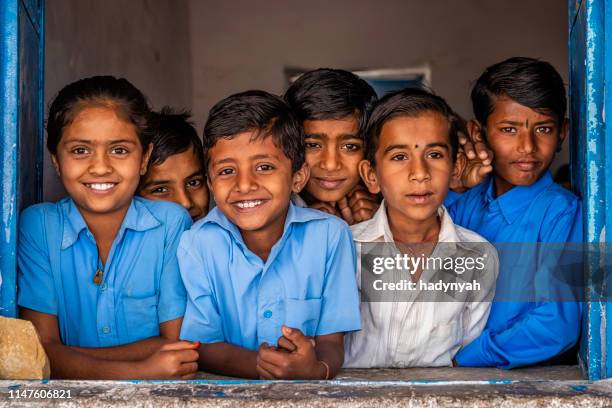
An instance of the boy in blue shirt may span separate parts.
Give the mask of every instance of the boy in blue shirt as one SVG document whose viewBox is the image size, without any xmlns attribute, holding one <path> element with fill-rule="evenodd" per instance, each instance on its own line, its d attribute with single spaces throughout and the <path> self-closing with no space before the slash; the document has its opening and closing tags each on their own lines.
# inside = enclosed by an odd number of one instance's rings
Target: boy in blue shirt
<svg viewBox="0 0 612 408">
<path fill-rule="evenodd" d="M 459 225 L 474 230 L 493 243 L 523 243 L 524 248 L 541 243 L 581 242 L 581 222 L 579 201 L 575 195 L 554 183 L 548 169 L 567 134 L 566 105 L 565 89 L 561 77 L 550 64 L 530 58 L 511 58 L 486 69 L 473 88 L 471 95 L 475 118 L 468 126 L 472 140 L 485 140 L 494 153 L 493 174 L 484 182 L 466 192 L 449 209 L 453 220 Z M 517 287 L 535 285 L 544 277 L 546 289 L 554 291 L 556 283 L 545 278 L 550 271 L 534 258 L 530 260 L 521 259 L 521 266 L 532 261 L 530 268 L 518 267 L 517 251 L 506 251 L 498 245 L 501 266 L 496 295 L 486 327 L 482 334 L 457 354 L 456 363 L 461 366 L 492 366 L 502 368 L 510 368 L 537 363 L 550 359 L 570 349 L 577 341 L 580 325 L 580 304 L 562 299 L 524 301 L 524 293 L 513 292 Z"/>
<path fill-rule="evenodd" d="M 333 377 L 343 364 L 343 333 L 360 329 L 359 302 L 355 277 L 356 260 L 350 230 L 344 221 L 316 210 L 297 207 L 290 202 L 291 193 L 298 193 L 308 180 L 309 171 L 304 162 L 303 137 L 298 121 L 282 99 L 262 91 L 248 91 L 225 98 L 212 108 L 205 126 L 203 141 L 209 188 L 218 206 L 183 235 L 178 250 L 180 270 L 189 296 L 180 338 L 201 341 L 199 367 L 210 372 L 240 377 L 272 379 L 327 379 Z"/>
</svg>

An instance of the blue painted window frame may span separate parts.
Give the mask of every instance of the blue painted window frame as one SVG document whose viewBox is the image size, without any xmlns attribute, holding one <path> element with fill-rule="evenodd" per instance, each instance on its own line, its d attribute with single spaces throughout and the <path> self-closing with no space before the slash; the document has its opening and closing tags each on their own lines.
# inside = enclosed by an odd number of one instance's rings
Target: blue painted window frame
<svg viewBox="0 0 612 408">
<path fill-rule="evenodd" d="M 606 175 L 607 169 L 612 169 L 612 152 L 607 152 L 606 145 L 612 146 L 612 126 L 606 126 L 604 113 L 606 105 L 612 107 L 612 87 L 606 88 L 606 82 L 612 82 L 612 39 L 612 23 L 612 1 L 598 0 L 568 0 L 570 84 L 570 116 L 572 120 L 572 147 L 571 160 L 574 185 L 583 199 L 583 209 L 585 240 L 590 243 L 606 242 L 606 225 L 612 225 L 612 213 L 607 204 L 612 204 L 612 180 Z M 22 204 L 19 188 L 20 112 L 20 69 L 19 65 L 20 13 L 26 13 L 39 35 L 38 55 L 39 69 L 38 110 L 40 119 L 44 117 L 44 0 L 0 0 L 0 114 L 0 174 L 1 178 L 0 233 L 0 269 L 2 280 L 0 291 L 0 315 L 16 317 L 16 254 L 18 214 Z M 585 275 L 589 285 L 588 302 L 585 311 L 580 354 L 582 366 L 589 381 L 612 376 L 612 354 L 606 351 L 612 349 L 612 324 L 607 324 L 607 317 L 612 309 L 612 303 L 600 297 L 607 290 L 595 287 L 594 276 L 607 253 L 589 253 L 586 264 Z M 38 181 L 42 180 L 43 147 L 43 123 L 39 126 L 36 175 Z M 42 183 L 38 183 L 38 200 L 42 200 Z"/>
<path fill-rule="evenodd" d="M 36 144 L 34 161 L 35 169 L 31 172 L 35 177 L 26 180 L 35 184 L 33 194 L 29 194 L 30 200 L 42 201 L 42 188 L 43 148 L 44 132 L 42 124 L 44 113 L 44 0 L 1 0 L 0 5 L 0 68 L 0 116 L 2 120 L 0 136 L 0 160 L 1 194 L 0 217 L 0 272 L 2 279 L 0 290 L 0 315 L 12 317 L 17 316 L 16 296 L 16 257 L 18 216 L 22 206 L 33 203 L 22 200 L 23 193 L 20 186 L 22 173 L 21 160 L 23 160 L 21 127 L 22 113 L 31 111 L 22 109 L 21 103 L 28 91 L 31 84 L 21 84 L 22 61 L 37 61 L 38 68 L 34 75 L 38 82 L 34 99 L 35 116 L 41 119 L 35 127 L 35 134 L 26 135 L 35 139 L 28 142 Z M 21 41 L 26 38 L 21 30 L 24 26 L 32 29 L 38 40 L 37 47 L 20 47 Z M 20 59 L 27 53 L 28 58 Z"/>
<path fill-rule="evenodd" d="M 604 39 L 612 39 L 612 24 L 606 21 L 606 15 L 612 20 L 612 2 L 603 0 L 568 0 L 570 82 L 569 87 L 571 132 L 571 157 L 573 184 L 582 199 L 585 243 L 605 243 L 607 239 L 606 225 L 612 225 L 612 181 L 607 173 L 612 167 L 612 153 L 608 151 L 607 146 L 612 146 L 612 128 L 605 125 L 605 106 L 612 106 L 612 93 L 607 90 L 605 84 L 612 79 L 612 42 Z M 587 378 L 591 380 L 612 377 L 612 353 L 607 353 L 611 346 L 612 326 L 607 324 L 608 311 L 612 307 L 606 296 L 607 292 L 606 284 L 610 277 L 600 273 L 601 266 L 610 263 L 608 251 L 585 251 L 585 276 L 588 301 L 585 305 L 580 350 L 580 361 Z"/>
</svg>

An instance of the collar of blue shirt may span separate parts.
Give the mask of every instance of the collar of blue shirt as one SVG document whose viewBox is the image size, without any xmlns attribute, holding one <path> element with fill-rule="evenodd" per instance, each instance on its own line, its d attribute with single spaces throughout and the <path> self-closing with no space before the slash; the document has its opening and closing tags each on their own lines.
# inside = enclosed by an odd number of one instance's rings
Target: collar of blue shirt
<svg viewBox="0 0 612 408">
<path fill-rule="evenodd" d="M 71 198 L 67 197 L 58 203 L 61 209 L 63 216 L 63 232 L 61 249 L 63 250 L 73 245 L 77 240 L 81 232 L 88 228 L 80 212 Z M 137 231 L 143 231 L 157 227 L 160 223 L 143 203 L 141 202 L 142 198 L 134 197 L 129 207 L 117 237 L 121 237 L 126 229 L 131 229 Z"/>
<path fill-rule="evenodd" d="M 287 234 L 289 227 L 292 223 L 302 223 L 318 219 L 324 219 L 328 216 L 320 211 L 308 208 L 301 208 L 290 202 L 287 215 L 285 222 L 282 236 L 279 242 L 284 240 Z M 204 219 L 197 223 L 200 228 L 207 223 L 212 223 L 216 224 L 229 232 L 237 243 L 241 246 L 243 250 L 246 248 L 240 232 L 237 226 L 230 221 L 219 209 L 219 207 L 215 207 Z M 197 228 L 195 224 L 193 228 Z"/>
<path fill-rule="evenodd" d="M 494 193 L 493 176 L 489 177 L 484 198 L 487 206 L 497 206 L 499 210 L 508 224 L 512 224 L 521 214 L 524 214 L 524 209 L 543 191 L 554 183 L 550 171 L 546 171 L 534 184 L 527 186 L 518 186 L 514 187 L 499 197 L 495 198 Z"/>
</svg>

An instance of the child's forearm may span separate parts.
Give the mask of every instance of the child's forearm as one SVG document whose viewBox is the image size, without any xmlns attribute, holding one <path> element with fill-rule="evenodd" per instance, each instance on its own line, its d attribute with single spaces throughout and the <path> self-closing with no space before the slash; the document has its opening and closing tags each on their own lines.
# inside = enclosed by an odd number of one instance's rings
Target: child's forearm
<svg viewBox="0 0 612 408">
<path fill-rule="evenodd" d="M 128 344 L 113 347 L 95 348 L 71 347 L 69 348 L 78 352 L 98 359 L 120 361 L 138 361 L 143 360 L 149 357 L 158 350 L 165 344 L 172 343 L 172 341 L 158 336 Z"/>
<path fill-rule="evenodd" d="M 60 343 L 45 343 L 44 348 L 50 360 L 51 370 L 51 377 L 59 379 L 144 379 L 148 376 L 140 362 L 134 361 L 120 361 L 97 358 L 92 356 L 75 350 Z"/>
<path fill-rule="evenodd" d="M 199 349 L 199 366 L 201 370 L 217 374 L 235 377 L 246 378 L 259 378 L 256 368 L 257 362 L 257 351 L 255 351 L 223 342 L 217 342 L 219 343 L 202 344 Z"/>
<path fill-rule="evenodd" d="M 164 322 L 159 325 L 160 335 L 120 346 L 110 347 L 85 348 L 83 347 L 70 347 L 75 350 L 93 357 L 107 360 L 126 361 L 137 361 L 145 359 L 149 357 L 164 345 L 178 341 L 182 319 L 181 317 L 176 319 Z"/>
</svg>

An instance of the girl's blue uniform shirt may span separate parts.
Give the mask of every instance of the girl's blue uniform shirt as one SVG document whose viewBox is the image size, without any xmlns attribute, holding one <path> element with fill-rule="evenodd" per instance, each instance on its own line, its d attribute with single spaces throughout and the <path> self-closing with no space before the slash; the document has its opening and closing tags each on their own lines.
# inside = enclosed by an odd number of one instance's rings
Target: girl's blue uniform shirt
<svg viewBox="0 0 612 408">
<path fill-rule="evenodd" d="M 356 280 L 355 250 L 350 230 L 344 221 L 316 210 L 297 207 L 290 203 L 282 237 L 273 247 L 265 263 L 246 247 L 239 230 L 216 208 L 183 235 L 178 251 L 179 261 L 188 296 L 188 303 L 181 331 L 181 339 L 210 343 L 225 342 L 254 350 L 264 342 L 275 345 L 281 335 L 281 325 L 299 329 L 308 337 L 360 329 L 359 301 Z"/>
<path fill-rule="evenodd" d="M 507 251 L 510 245 L 498 245 L 500 268 L 496 294 L 487 324 L 481 335 L 457 354 L 456 360 L 459 365 L 470 366 L 493 366 L 501 368 L 511 368 L 543 361 L 564 352 L 576 343 L 580 331 L 581 305 L 566 298 L 547 302 L 526 302 L 521 294 L 516 294 L 517 301 L 512 301 L 512 288 L 520 287 L 522 282 L 534 282 L 538 270 L 517 266 L 530 262 L 523 259 L 517 259 L 517 250 Z M 493 243 L 526 243 L 526 253 L 536 254 L 536 243 L 582 242 L 582 229 L 580 203 L 576 196 L 555 183 L 548 170 L 538 181 L 529 186 L 517 186 L 495 199 L 493 177 L 467 191 L 450 206 L 449 211 L 455 223 L 477 232 Z M 544 273 L 545 285 L 555 285 L 555 279 L 546 279 L 546 271 L 539 271 L 540 275 Z"/>
<path fill-rule="evenodd" d="M 101 264 L 94 238 L 72 199 L 66 198 L 55 204 L 45 203 L 31 206 L 22 213 L 20 222 L 18 256 L 19 280 L 18 306 L 57 316 L 62 343 L 69 346 L 92 347 L 109 347 L 133 342 L 159 335 L 159 324 L 183 316 L 187 297 L 179 273 L 176 251 L 181 233 L 191 225 L 191 219 L 183 208 L 173 203 L 146 200 L 136 196 L 132 201 L 110 251 L 105 265 Z M 98 285 L 94 283 L 94 275 L 100 267 L 103 271 L 103 281 Z"/>
</svg>

